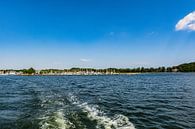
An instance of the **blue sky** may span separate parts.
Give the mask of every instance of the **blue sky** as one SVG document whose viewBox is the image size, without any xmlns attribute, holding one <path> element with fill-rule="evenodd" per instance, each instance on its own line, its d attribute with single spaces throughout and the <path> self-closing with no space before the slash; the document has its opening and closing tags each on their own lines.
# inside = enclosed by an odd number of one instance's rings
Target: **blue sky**
<svg viewBox="0 0 195 129">
<path fill-rule="evenodd" d="M 0 69 L 11 68 L 17 69 L 24 68 L 33 67 L 37 69 L 46 68 L 56 68 L 85 67 L 103 68 L 112 67 L 130 68 L 143 66 L 148 67 L 169 66 L 176 65 L 181 63 L 195 61 L 195 31 L 194 27 L 195 21 L 195 1 L 193 0 L 70 0 L 15 0 L 7 0 L 5 1 L 0 1 Z"/>
</svg>

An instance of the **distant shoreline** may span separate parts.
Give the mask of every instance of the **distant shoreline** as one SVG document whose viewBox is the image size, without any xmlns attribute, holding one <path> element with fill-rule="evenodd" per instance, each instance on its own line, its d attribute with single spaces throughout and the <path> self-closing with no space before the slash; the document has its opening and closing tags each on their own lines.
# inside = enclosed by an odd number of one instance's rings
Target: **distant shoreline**
<svg viewBox="0 0 195 129">
<path fill-rule="evenodd" d="M 169 74 L 167 73 L 171 74 L 175 74 L 188 73 L 195 73 L 195 72 L 146 72 L 148 73 L 144 72 L 146 73 L 122 73 L 108 74 L 110 73 L 106 74 L 0 74 L 0 76 L 109 76 L 114 75 L 112 76 L 117 75 L 131 75 L 146 74 Z"/>
<path fill-rule="evenodd" d="M 73 75 L 78 76 L 76 75 L 81 76 L 91 76 L 106 75 L 132 75 L 141 74 L 145 74 L 143 73 L 109 73 L 103 74 L 105 73 L 97 74 L 80 74 L 74 73 L 72 74 L 0 74 L 0 76 L 75 76 Z"/>
<path fill-rule="evenodd" d="M 131 75 L 145 73 L 157 73 L 176 72 L 195 72 L 195 62 L 190 62 L 192 63 L 187 63 L 176 66 L 168 67 L 164 67 L 152 68 L 154 67 L 146 68 L 142 67 L 134 68 L 108 68 L 104 69 L 86 68 L 80 68 L 62 69 L 50 69 L 36 70 L 33 68 L 17 70 L 10 69 L 6 70 L 0 70 L 0 75 L 21 75 L 25 76 L 34 75 L 72 75 Z"/>
</svg>

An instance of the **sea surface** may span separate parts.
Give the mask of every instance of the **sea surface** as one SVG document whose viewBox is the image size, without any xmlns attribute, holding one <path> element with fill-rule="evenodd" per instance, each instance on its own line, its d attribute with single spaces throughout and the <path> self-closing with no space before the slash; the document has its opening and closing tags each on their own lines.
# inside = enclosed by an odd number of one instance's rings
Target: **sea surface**
<svg viewBox="0 0 195 129">
<path fill-rule="evenodd" d="M 77 76 L 0 76 L 0 129 L 136 129 L 195 129 L 195 73 L 163 73 L 161 74 L 148 74 L 126 75 Z"/>
</svg>

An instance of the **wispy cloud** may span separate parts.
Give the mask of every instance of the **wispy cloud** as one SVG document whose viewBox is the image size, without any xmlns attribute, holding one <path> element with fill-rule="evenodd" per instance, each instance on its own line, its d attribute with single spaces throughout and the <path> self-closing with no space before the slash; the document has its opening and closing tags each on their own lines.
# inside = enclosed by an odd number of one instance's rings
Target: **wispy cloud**
<svg viewBox="0 0 195 129">
<path fill-rule="evenodd" d="M 114 36 L 115 34 L 115 32 L 109 32 L 109 36 Z"/>
<path fill-rule="evenodd" d="M 190 13 L 178 22 L 175 27 L 176 31 L 185 30 L 195 31 L 195 11 Z"/>
<path fill-rule="evenodd" d="M 145 35 L 149 37 L 152 36 L 157 36 L 158 34 L 158 32 L 153 31 L 148 33 Z"/>
<path fill-rule="evenodd" d="M 90 62 L 92 60 L 90 59 L 81 58 L 80 61 L 83 62 Z"/>
</svg>

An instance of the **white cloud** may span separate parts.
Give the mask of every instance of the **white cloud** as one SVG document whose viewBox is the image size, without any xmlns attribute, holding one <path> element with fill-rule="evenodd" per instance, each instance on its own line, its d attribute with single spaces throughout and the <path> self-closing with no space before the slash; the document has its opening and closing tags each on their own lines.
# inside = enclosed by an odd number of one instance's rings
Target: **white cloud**
<svg viewBox="0 0 195 129">
<path fill-rule="evenodd" d="M 176 24 L 175 28 L 177 31 L 184 30 L 188 30 L 195 31 L 195 11 L 191 13 L 190 13 L 182 19 Z"/>
<path fill-rule="evenodd" d="M 79 60 L 82 62 L 90 62 L 92 60 L 88 59 L 82 58 Z"/>
</svg>

